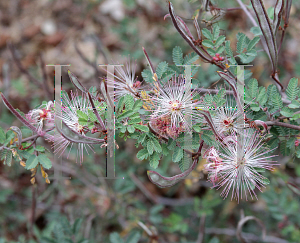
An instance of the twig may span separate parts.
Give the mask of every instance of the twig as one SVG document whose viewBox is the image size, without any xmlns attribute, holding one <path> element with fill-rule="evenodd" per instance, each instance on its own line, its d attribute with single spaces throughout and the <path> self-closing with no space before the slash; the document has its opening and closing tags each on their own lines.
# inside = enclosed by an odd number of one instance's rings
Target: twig
<svg viewBox="0 0 300 243">
<path fill-rule="evenodd" d="M 32 196 L 31 211 L 31 217 L 30 232 L 32 238 L 33 236 L 33 227 L 35 220 L 36 204 L 36 185 L 32 185 Z"/>
<path fill-rule="evenodd" d="M 193 89 L 200 93 L 207 93 L 205 92 L 210 93 L 217 93 L 221 90 L 215 89 L 211 89 L 199 88 L 195 88 L 197 89 Z M 225 92 L 228 96 L 229 93 L 229 95 L 233 95 L 233 91 L 229 90 L 225 90 Z"/>
<path fill-rule="evenodd" d="M 22 139 L 22 143 L 30 140 L 37 139 L 39 137 L 43 137 L 39 134 L 35 134 L 37 135 L 33 135 L 24 139 Z M 50 128 L 44 131 L 46 132 L 46 133 L 53 130 L 55 127 L 51 127 L 53 128 Z"/>
<path fill-rule="evenodd" d="M 275 74 L 274 72 L 271 76 L 274 81 L 275 81 L 278 86 L 280 86 L 279 92 L 280 90 L 281 94 L 284 90 L 284 87 L 283 86 L 280 82 L 278 78 L 277 72 L 275 70 Z"/>
<path fill-rule="evenodd" d="M 43 81 L 42 84 L 45 91 L 47 95 L 50 100 L 54 99 L 54 95 L 53 92 L 50 91 L 47 81 L 47 75 L 45 67 L 45 63 L 42 55 L 39 56 L 40 60 L 43 77 Z"/>
<path fill-rule="evenodd" d="M 84 56 L 84 55 L 78 47 L 75 41 L 74 46 L 77 53 L 84 62 L 90 66 L 95 70 L 96 76 L 101 76 L 101 72 L 99 71 L 98 66 L 96 62 L 90 62 L 92 61 L 88 60 L 86 56 Z"/>
<path fill-rule="evenodd" d="M 98 187 L 93 184 L 87 179 L 81 175 L 79 176 L 78 177 L 77 171 L 74 170 L 70 167 L 62 166 L 57 164 L 53 164 L 54 169 L 57 169 L 65 173 L 67 173 L 73 176 L 78 178 L 78 180 L 79 180 L 84 184 L 90 189 L 95 192 L 101 195 L 103 195 L 107 196 L 107 192 L 104 190 Z"/>
<path fill-rule="evenodd" d="M 148 199 L 152 202 L 156 204 L 159 204 L 171 206 L 183 206 L 189 204 L 193 204 L 194 202 L 194 198 L 185 198 L 175 199 L 163 197 L 158 196 L 151 193 L 143 184 L 138 178 L 138 177 L 131 173 L 130 176 L 133 181 L 135 184 L 141 191 L 146 197 Z"/>
<path fill-rule="evenodd" d="M 274 121 L 269 121 L 265 122 L 267 124 L 265 125 L 272 126 L 277 126 L 286 127 L 292 129 L 299 130 L 300 132 L 300 126 L 295 125 L 282 122 Z"/>
<path fill-rule="evenodd" d="M 248 17 L 254 26 L 257 27 L 258 25 L 256 22 L 256 21 L 252 15 L 248 10 L 247 8 L 241 0 L 236 0 L 241 7 L 242 9 Z"/>
<path fill-rule="evenodd" d="M 44 85 L 37 79 L 28 72 L 24 67 L 16 55 L 13 44 L 12 43 L 8 43 L 8 47 L 12 55 L 13 59 L 13 60 L 16 64 L 20 71 L 31 81 L 37 86 L 42 89 L 46 91 L 46 92 L 48 96 L 47 90 L 44 89 Z"/>
<path fill-rule="evenodd" d="M 95 214 L 91 214 L 87 219 L 86 222 L 86 226 L 84 232 L 84 237 L 86 238 L 90 238 L 90 233 L 93 219 L 97 216 Z"/>
<path fill-rule="evenodd" d="M 245 239 L 242 236 L 242 228 L 245 223 L 250 220 L 255 220 L 260 226 L 262 230 L 262 238 L 265 239 L 266 233 L 266 229 L 262 221 L 259 219 L 253 216 L 245 216 L 247 217 L 243 217 L 238 223 L 236 234 L 237 238 L 243 243 L 246 243 Z"/>
<path fill-rule="evenodd" d="M 289 242 L 283 239 L 277 237 L 271 236 L 265 236 L 264 241 L 261 240 L 261 237 L 257 236 L 256 234 L 248 233 L 242 233 L 243 238 L 251 240 L 255 242 L 259 242 L 278 243 L 289 243 Z M 221 228 L 205 228 L 205 233 L 208 234 L 216 234 L 223 235 L 234 236 L 236 235 L 236 231 L 235 229 Z"/>
<path fill-rule="evenodd" d="M 200 224 L 198 237 L 196 243 L 202 243 L 204 239 L 205 230 L 205 226 L 206 214 L 203 214 L 200 219 Z"/>
</svg>

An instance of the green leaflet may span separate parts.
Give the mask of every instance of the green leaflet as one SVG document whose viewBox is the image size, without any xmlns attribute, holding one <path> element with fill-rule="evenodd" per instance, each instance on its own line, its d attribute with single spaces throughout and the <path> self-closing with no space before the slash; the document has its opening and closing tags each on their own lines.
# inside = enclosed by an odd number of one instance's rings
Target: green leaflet
<svg viewBox="0 0 300 243">
<path fill-rule="evenodd" d="M 212 34 L 208 29 L 204 28 L 202 30 L 202 34 L 208 39 L 212 41 L 213 41 L 214 38 Z"/>
<path fill-rule="evenodd" d="M 0 144 L 3 144 L 5 141 L 6 140 L 6 136 L 4 130 L 3 131 L 2 127 L 0 127 Z"/>
<path fill-rule="evenodd" d="M 255 46 L 260 40 L 260 37 L 257 36 L 253 38 L 249 43 L 247 49 L 248 51 L 252 50 Z"/>
<path fill-rule="evenodd" d="M 143 160 L 148 158 L 148 150 L 145 148 L 142 149 L 138 152 L 136 156 L 137 156 L 138 159 Z"/>
<path fill-rule="evenodd" d="M 183 158 L 183 149 L 178 147 L 175 147 L 175 148 L 172 158 L 173 162 L 177 163 L 178 162 Z"/>
<path fill-rule="evenodd" d="M 157 67 L 156 69 L 156 73 L 159 79 L 162 77 L 163 73 L 165 73 L 167 71 L 168 67 L 168 64 L 165 60 L 164 62 L 160 62 Z"/>
<path fill-rule="evenodd" d="M 226 37 L 222 35 L 220 36 L 219 36 L 215 42 L 214 46 L 217 47 L 224 43 L 224 42 L 226 38 Z"/>
<path fill-rule="evenodd" d="M 199 57 L 196 53 L 192 52 L 193 53 L 190 53 L 184 57 L 184 62 L 183 60 L 184 65 L 190 65 L 194 63 L 195 61 L 199 59 Z"/>
<path fill-rule="evenodd" d="M 256 79 L 251 79 L 248 84 L 249 93 L 251 97 L 251 98 L 255 98 L 257 97 L 258 83 Z"/>
<path fill-rule="evenodd" d="M 38 162 L 46 169 L 50 169 L 52 167 L 52 163 L 51 161 L 46 155 L 42 154 L 37 157 L 38 158 Z M 27 166 L 27 163 L 26 164 Z"/>
<path fill-rule="evenodd" d="M 124 101 L 126 110 L 132 110 L 132 109 L 134 105 L 134 99 L 132 95 L 128 94 L 127 93 L 124 97 Z"/>
<path fill-rule="evenodd" d="M 147 144 L 147 149 L 149 154 L 152 155 L 154 151 L 154 146 L 152 140 L 153 139 L 148 139 Z"/>
<path fill-rule="evenodd" d="M 238 38 L 237 47 L 236 45 L 237 51 L 238 53 L 242 53 L 246 45 L 245 41 L 246 37 L 246 35 L 242 33 L 238 33 L 240 34 L 240 37 Z"/>
<path fill-rule="evenodd" d="M 296 78 L 291 78 L 289 82 L 288 86 L 286 90 L 286 94 L 289 100 L 293 100 L 296 99 L 297 96 L 299 91 L 299 87 L 297 87 L 298 85 L 298 79 Z"/>
<path fill-rule="evenodd" d="M 182 50 L 179 46 L 175 46 L 177 47 L 173 48 L 172 54 L 173 60 L 173 62 L 177 65 L 182 65 L 183 63 L 183 54 Z"/>
<path fill-rule="evenodd" d="M 154 168 L 155 170 L 158 166 L 160 157 L 159 157 L 158 153 L 154 152 L 151 156 L 150 154 L 150 166 Z"/>
<path fill-rule="evenodd" d="M 153 83 L 153 75 L 151 71 L 152 70 L 146 69 L 144 69 L 141 74 L 144 80 L 148 83 Z"/>
<path fill-rule="evenodd" d="M 28 170 L 32 169 L 36 167 L 38 163 L 38 157 L 36 155 L 32 155 L 27 159 L 25 168 Z"/>
</svg>

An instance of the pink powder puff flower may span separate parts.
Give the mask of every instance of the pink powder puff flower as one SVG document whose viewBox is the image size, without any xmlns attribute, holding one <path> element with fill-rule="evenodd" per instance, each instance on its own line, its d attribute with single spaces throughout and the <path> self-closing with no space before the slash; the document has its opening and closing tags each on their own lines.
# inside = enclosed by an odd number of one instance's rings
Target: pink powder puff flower
<svg viewBox="0 0 300 243">
<path fill-rule="evenodd" d="M 217 132 L 221 134 L 226 136 L 230 135 L 234 135 L 242 131 L 244 131 L 240 128 L 249 127 L 246 123 L 244 126 L 242 124 L 238 124 L 237 119 L 242 115 L 237 108 L 237 106 L 233 105 L 231 101 L 227 100 L 225 105 L 224 106 L 216 107 L 218 106 L 212 107 L 205 107 L 201 109 L 206 110 L 208 110 L 211 116 L 212 120 L 213 123 Z M 199 114 L 198 117 L 197 122 L 203 123 L 204 125 L 208 126 L 207 122 L 201 114 Z"/>
<path fill-rule="evenodd" d="M 195 106 L 200 102 L 195 99 L 196 94 L 195 91 L 186 90 L 185 85 L 185 79 L 182 75 L 173 77 L 163 87 L 155 86 L 154 89 L 158 92 L 150 99 L 154 104 L 154 108 L 150 117 L 150 121 L 170 118 L 170 127 L 177 128 L 181 128 L 182 130 L 189 131 L 191 130 L 191 124 L 186 120 L 187 116 L 190 116 L 191 120 L 190 123 L 195 115 Z"/>
<path fill-rule="evenodd" d="M 78 96 L 78 93 L 74 94 L 71 91 L 71 99 L 69 99 L 69 96 L 65 94 L 62 95 L 62 107 L 61 114 L 57 114 L 58 118 L 65 122 L 66 125 L 74 131 L 84 136 L 89 130 L 87 126 L 80 124 L 78 115 L 76 111 L 80 111 L 89 117 L 88 110 L 93 108 L 88 107 L 89 102 L 86 96 Z M 53 137 L 53 142 L 54 153 L 62 155 L 67 147 L 71 144 L 70 152 L 74 142 L 71 142 L 63 136 L 60 133 L 56 132 Z M 78 148 L 77 152 L 76 163 L 78 155 L 80 159 L 81 164 L 83 160 L 83 154 L 84 148 L 88 154 L 87 147 L 93 151 L 92 145 L 82 143 L 78 143 Z M 69 153 L 68 156 L 69 158 Z"/>
<path fill-rule="evenodd" d="M 272 170 L 275 163 L 269 159 L 277 155 L 267 155 L 272 151 L 263 146 L 263 142 L 264 138 L 259 136 L 259 133 L 247 130 L 245 130 L 243 134 L 244 146 L 244 153 L 240 154 L 238 142 L 234 142 L 225 144 L 221 144 L 218 151 L 212 147 L 206 154 L 207 162 L 206 169 L 209 175 L 209 178 L 213 184 L 213 187 L 224 188 L 221 194 L 222 197 L 226 198 L 232 188 L 232 194 L 231 199 L 234 198 L 239 201 L 240 196 L 243 197 L 243 190 L 247 201 L 247 191 L 253 200 L 253 194 L 257 200 L 257 196 L 254 190 L 256 188 L 260 191 L 262 191 L 262 187 L 269 183 L 268 179 L 259 173 L 265 170 Z"/>
<path fill-rule="evenodd" d="M 112 75 L 114 76 L 114 80 L 108 79 L 108 86 L 111 87 L 115 88 L 115 94 L 117 99 L 127 94 L 129 94 L 136 98 L 141 89 L 141 82 L 137 80 L 135 76 L 136 70 L 136 63 L 134 63 L 129 60 L 127 60 L 124 66 L 115 66 L 116 75 Z"/>
<path fill-rule="evenodd" d="M 41 133 L 44 127 L 45 126 L 49 127 L 53 127 L 54 125 L 54 110 L 53 108 L 54 106 L 52 101 L 50 101 L 46 104 L 42 104 L 39 108 L 29 111 L 25 116 L 28 121 L 33 125 L 37 127 L 39 133 L 40 132 Z"/>
<path fill-rule="evenodd" d="M 215 185 L 215 184 L 218 180 L 218 174 L 220 171 L 222 167 L 222 158 L 220 158 L 217 150 L 213 147 L 212 147 L 204 153 L 203 158 L 205 158 L 207 162 L 204 166 L 204 167 L 207 171 L 211 172 L 209 175 L 209 179 L 213 184 L 214 187 Z"/>
</svg>

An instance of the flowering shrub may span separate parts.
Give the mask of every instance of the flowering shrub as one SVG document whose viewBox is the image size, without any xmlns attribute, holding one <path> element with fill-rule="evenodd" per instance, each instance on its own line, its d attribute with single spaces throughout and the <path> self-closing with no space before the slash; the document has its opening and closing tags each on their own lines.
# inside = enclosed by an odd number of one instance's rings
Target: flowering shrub
<svg viewBox="0 0 300 243">
<path fill-rule="evenodd" d="M 32 184 L 39 167 L 47 183 L 51 183 L 45 170 L 51 168 L 52 164 L 45 154 L 45 147 L 36 146 L 36 139 L 41 136 L 53 143 L 54 154 L 62 155 L 67 147 L 74 144 L 78 145 L 78 156 L 81 164 L 85 152 L 93 151 L 93 146 L 110 147 L 109 138 L 112 134 L 110 125 L 113 119 L 116 133 L 126 141 L 129 137 L 136 140 L 136 147 L 142 147 L 136 155 L 139 160 L 148 160 L 153 169 L 157 168 L 163 156 L 172 154 L 172 161 L 178 165 L 182 173 L 171 177 L 165 177 L 154 171 L 148 171 L 148 177 L 152 182 L 161 187 L 172 186 L 188 176 L 195 167 L 201 157 L 206 159 L 205 170 L 214 187 L 223 189 L 221 196 L 225 198 L 229 195 L 239 201 L 244 196 L 256 197 L 256 188 L 260 191 L 270 182 L 264 174 L 265 170 L 272 170 L 279 162 L 275 162 L 278 145 L 280 154 L 300 158 L 300 149 L 298 140 L 300 111 L 300 91 L 297 78 L 291 78 L 286 88 L 279 79 L 277 67 L 281 44 L 288 23 L 291 1 L 277 1 L 272 19 L 267 13 L 261 0 L 251 0 L 259 26 L 253 29 L 254 38 L 250 38 L 243 33 L 238 33 L 236 48 L 232 48 L 229 40 L 221 33 L 218 23 L 209 23 L 206 28 L 201 29 L 195 17 L 194 22 L 197 38 L 193 36 L 190 29 L 183 19 L 176 15 L 173 6 L 169 2 L 169 13 L 165 17 L 169 17 L 177 31 L 190 46 L 194 52 L 184 57 L 180 46 L 174 47 L 172 54 L 174 66 L 162 61 L 155 67 L 145 49 L 143 50 L 150 67 L 142 72 L 142 79 L 136 79 L 135 74 L 136 65 L 130 60 L 123 66 L 115 66 L 116 74 L 108 72 L 108 77 L 103 79 L 101 89 L 84 87 L 69 70 L 70 79 L 78 90 L 69 97 L 66 92 L 62 92 L 62 101 L 47 101 L 25 115 L 13 107 L 1 92 L 1 97 L 7 108 L 27 127 L 35 134 L 31 137 L 23 138 L 21 129 L 13 126 L 7 133 L 0 128 L 1 158 L 9 167 L 13 158 L 27 169 L 32 171 Z M 275 83 L 266 88 L 258 85 L 258 81 L 251 77 L 252 73 L 248 70 L 243 72 L 237 66 L 251 63 L 257 55 L 256 45 L 260 42 L 270 59 L 272 70 L 271 76 Z M 192 79 L 200 67 L 194 64 L 199 58 L 203 61 L 215 66 L 219 69 L 217 73 L 225 83 L 223 87 L 214 92 L 200 88 L 201 80 Z M 285 14 L 282 36 L 279 42 L 276 41 L 283 13 Z M 107 114 L 107 109 L 113 109 L 115 113 L 112 119 Z M 110 95 L 110 89 L 115 89 L 115 96 Z"/>
</svg>

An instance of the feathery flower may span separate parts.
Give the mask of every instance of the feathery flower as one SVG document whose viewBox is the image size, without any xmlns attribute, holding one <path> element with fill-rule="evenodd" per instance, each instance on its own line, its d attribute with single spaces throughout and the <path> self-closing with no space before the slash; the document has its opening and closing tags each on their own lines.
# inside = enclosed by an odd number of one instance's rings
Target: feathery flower
<svg viewBox="0 0 300 243">
<path fill-rule="evenodd" d="M 205 167 L 209 175 L 209 180 L 213 183 L 213 187 L 224 188 L 221 194 L 222 197 L 226 198 L 232 188 L 232 199 L 233 197 L 239 201 L 240 195 L 242 199 L 243 193 L 244 193 L 247 201 L 247 191 L 253 200 L 253 195 L 257 198 L 256 194 L 254 190 L 256 188 L 261 191 L 264 185 L 268 184 L 268 179 L 259 173 L 265 170 L 272 170 L 275 161 L 270 161 L 269 159 L 277 155 L 268 155 L 268 153 L 272 151 L 263 146 L 263 137 L 259 137 L 259 133 L 246 130 L 243 133 L 244 146 L 243 147 L 245 152 L 239 155 L 238 146 L 239 148 L 238 142 L 234 142 L 220 145 L 220 150 L 219 152 L 213 147 L 205 153 L 204 158 L 208 159 Z"/>
<path fill-rule="evenodd" d="M 92 109 L 88 107 L 89 102 L 86 96 L 78 96 L 78 93 L 74 94 L 71 91 L 71 99 L 69 99 L 69 96 L 65 94 L 62 95 L 62 107 L 61 114 L 56 114 L 61 120 L 65 122 L 65 124 L 69 127 L 74 131 L 84 136 L 89 130 L 87 126 L 80 124 L 78 114 L 78 110 L 87 116 L 89 116 L 88 111 L 90 109 Z M 70 151 L 73 145 L 74 144 L 65 138 L 65 137 L 58 133 L 53 136 L 53 143 L 54 153 L 62 155 L 67 147 L 71 144 Z M 78 143 L 78 149 L 77 151 L 76 162 L 79 155 L 80 159 L 81 164 L 83 160 L 83 150 L 85 149 L 88 154 L 87 145 L 93 152 L 92 146 L 88 144 Z"/>
<path fill-rule="evenodd" d="M 50 127 L 54 126 L 54 106 L 52 101 L 50 101 L 46 104 L 42 104 L 39 108 L 31 110 L 26 114 L 25 115 L 26 119 L 33 125 L 37 127 L 38 131 L 38 132 L 42 132 L 44 126 Z"/>
<path fill-rule="evenodd" d="M 108 86 L 115 88 L 115 92 L 116 98 L 118 98 L 127 94 L 129 94 L 135 97 L 140 91 L 141 86 L 141 82 L 137 80 L 135 76 L 136 70 L 136 63 L 134 63 L 129 60 L 127 60 L 124 66 L 115 66 L 116 75 L 112 75 L 114 76 L 114 84 L 113 82 L 112 84 L 113 80 L 109 79 L 107 80 L 108 82 Z"/>
<path fill-rule="evenodd" d="M 154 104 L 153 112 L 150 117 L 150 123 L 156 123 L 160 120 L 166 120 L 171 128 L 171 130 L 176 130 L 181 129 L 182 131 L 187 130 L 191 130 L 191 127 L 186 120 L 186 116 L 194 117 L 196 111 L 194 109 L 198 102 L 195 98 L 196 93 L 190 90 L 186 90 L 185 85 L 185 79 L 182 75 L 173 77 L 163 87 L 155 86 L 156 93 L 151 100 Z"/>
<path fill-rule="evenodd" d="M 246 127 L 246 125 L 238 124 L 238 119 L 244 114 L 241 114 L 236 105 L 233 105 L 233 102 L 227 99 L 225 105 L 220 107 L 210 107 L 202 108 L 209 111 L 212 119 L 212 121 L 218 133 L 219 133 L 226 136 L 234 134 L 241 133 L 242 129 L 242 128 Z M 202 115 L 198 115 L 199 119 L 196 121 L 207 125 L 207 122 Z"/>
</svg>

